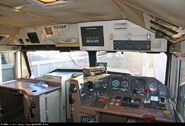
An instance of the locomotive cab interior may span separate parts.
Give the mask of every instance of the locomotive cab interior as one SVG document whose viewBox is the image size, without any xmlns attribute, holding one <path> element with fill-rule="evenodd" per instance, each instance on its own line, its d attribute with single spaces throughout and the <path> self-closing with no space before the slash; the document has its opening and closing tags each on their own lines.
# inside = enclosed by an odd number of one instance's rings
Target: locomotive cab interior
<svg viewBox="0 0 185 126">
<path fill-rule="evenodd" d="M 109 122 L 134 123 L 144 122 L 147 123 L 157 122 L 180 123 L 185 122 L 185 71 L 185 21 L 184 11 L 185 1 L 181 0 L 176 1 L 172 0 L 98 0 L 0 0 L 0 67 L 0 122 L 7 123 L 95 123 Z"/>
</svg>

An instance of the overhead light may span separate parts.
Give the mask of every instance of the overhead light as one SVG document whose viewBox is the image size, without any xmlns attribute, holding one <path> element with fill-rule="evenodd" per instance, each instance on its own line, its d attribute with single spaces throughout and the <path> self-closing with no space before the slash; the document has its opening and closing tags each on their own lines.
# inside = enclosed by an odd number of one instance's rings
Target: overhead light
<svg viewBox="0 0 185 126">
<path fill-rule="evenodd" d="M 53 4 L 62 3 L 66 3 L 68 1 L 66 0 L 34 0 L 37 1 L 43 4 Z"/>
<path fill-rule="evenodd" d="M 24 6 L 16 6 L 18 7 L 14 7 L 13 11 L 20 12 L 23 7 Z"/>
<path fill-rule="evenodd" d="M 45 4 L 53 3 L 57 1 L 58 0 L 37 0 Z"/>
<path fill-rule="evenodd" d="M 65 4 L 69 1 L 72 1 L 70 0 L 28 0 L 28 2 L 32 2 L 32 3 L 37 5 L 41 7 L 51 8 L 60 6 Z"/>
</svg>

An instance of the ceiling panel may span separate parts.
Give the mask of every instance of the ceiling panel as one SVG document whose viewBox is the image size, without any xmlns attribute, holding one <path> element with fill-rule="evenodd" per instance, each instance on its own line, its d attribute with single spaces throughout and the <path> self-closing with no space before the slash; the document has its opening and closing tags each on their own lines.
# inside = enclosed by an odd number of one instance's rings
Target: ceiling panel
<svg viewBox="0 0 185 126">
<path fill-rule="evenodd" d="M 54 8 L 43 8 L 26 1 L 27 0 L 19 0 L 21 1 L 15 0 L 13 2 L 10 0 L 2 0 L 4 1 L 0 1 L 0 4 L 9 5 L 1 8 L 1 5 L 0 8 L 1 14 L 7 14 L 10 20 L 15 20 L 15 23 L 12 22 L 10 25 L 7 21 L 7 25 L 17 26 L 34 25 L 51 23 L 73 23 L 87 21 L 101 20 L 120 19 L 120 15 L 116 13 L 114 9 L 111 5 L 108 0 L 74 0 L 73 4 L 65 5 L 60 7 Z M 11 7 L 17 5 L 21 5 L 22 3 L 22 7 L 20 11 L 21 12 L 14 12 Z M 5 22 L 0 20 L 0 24 L 5 24 Z"/>
<path fill-rule="evenodd" d="M 185 9 L 185 0 L 125 0 L 121 2 L 124 2 L 139 9 L 140 10 L 145 12 L 148 13 L 153 14 L 151 15 L 156 16 L 163 19 L 164 20 L 173 24 L 175 24 L 179 26 L 185 27 L 185 21 L 184 23 L 185 17 L 185 13 L 184 15 Z"/>
<path fill-rule="evenodd" d="M 162 19 L 173 24 L 180 26 L 185 27 L 185 0 L 70 0 L 74 2 L 55 8 L 44 8 L 30 2 L 32 0 L 0 0 L 0 25 L 8 28 L 13 27 L 20 27 L 36 25 L 42 25 L 62 23 L 76 23 L 89 21 L 110 20 L 125 18 L 139 25 L 144 27 L 144 23 L 143 12 L 147 13 Z M 15 7 L 21 7 L 20 12 L 15 12 Z"/>
</svg>

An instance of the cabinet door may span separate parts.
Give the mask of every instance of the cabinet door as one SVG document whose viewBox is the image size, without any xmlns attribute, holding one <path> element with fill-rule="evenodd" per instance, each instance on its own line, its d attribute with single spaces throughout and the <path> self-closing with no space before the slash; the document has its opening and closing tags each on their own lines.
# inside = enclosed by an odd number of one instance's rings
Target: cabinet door
<svg viewBox="0 0 185 126">
<path fill-rule="evenodd" d="M 59 90 L 56 90 L 56 91 L 49 93 L 45 95 L 45 101 L 46 117 L 46 121 L 49 122 L 60 122 L 60 107 L 59 109 L 60 104 L 59 99 L 60 101 L 59 96 Z"/>
</svg>

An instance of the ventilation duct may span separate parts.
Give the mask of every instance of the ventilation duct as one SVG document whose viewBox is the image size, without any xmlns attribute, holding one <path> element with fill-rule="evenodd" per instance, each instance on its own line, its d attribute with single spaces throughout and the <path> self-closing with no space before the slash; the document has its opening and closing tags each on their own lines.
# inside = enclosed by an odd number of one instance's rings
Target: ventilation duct
<svg viewBox="0 0 185 126">
<path fill-rule="evenodd" d="M 183 28 L 178 26 L 165 21 L 153 16 L 147 14 L 143 14 L 145 23 L 145 27 L 150 30 L 155 32 L 156 33 L 156 37 L 163 37 L 174 43 L 179 41 L 183 41 L 181 40 L 185 39 L 184 37 L 185 31 Z"/>
</svg>

